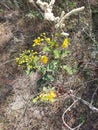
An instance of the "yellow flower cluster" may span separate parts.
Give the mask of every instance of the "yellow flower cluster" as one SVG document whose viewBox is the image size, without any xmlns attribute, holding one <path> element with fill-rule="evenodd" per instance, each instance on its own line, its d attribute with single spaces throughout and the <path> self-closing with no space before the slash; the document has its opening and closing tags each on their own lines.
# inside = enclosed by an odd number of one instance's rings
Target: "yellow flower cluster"
<svg viewBox="0 0 98 130">
<path fill-rule="evenodd" d="M 33 99 L 33 103 L 35 103 L 39 100 L 42 102 L 48 102 L 46 101 L 50 102 L 54 102 L 55 100 L 56 94 L 54 90 L 50 90 L 49 92 L 44 92 L 40 94 L 40 95 Z"/>
<path fill-rule="evenodd" d="M 27 65 L 25 66 L 31 69 L 33 68 L 32 64 L 33 66 L 33 61 L 38 58 L 37 57 L 37 55 L 36 57 L 37 52 L 34 52 L 29 50 L 25 50 L 25 51 L 22 52 L 24 53 L 20 54 L 20 57 L 18 58 L 16 58 L 16 62 L 17 62 L 19 66 L 23 64 Z"/>
<path fill-rule="evenodd" d="M 49 59 L 51 63 L 51 60 L 56 59 L 60 60 L 58 59 L 63 55 L 61 51 L 62 51 L 62 50 L 67 48 L 69 44 L 69 39 L 67 38 L 66 37 L 61 45 L 61 42 L 60 41 L 62 40 L 59 34 L 54 34 L 50 37 L 51 38 L 47 37 L 46 33 L 43 33 L 33 41 L 33 45 L 31 46 L 35 47 L 33 46 L 38 46 L 38 48 L 36 47 L 35 49 L 39 52 L 35 52 L 32 50 L 25 50 L 21 55 L 20 53 L 19 58 L 16 58 L 16 62 L 18 63 L 18 66 L 23 65 L 22 68 L 28 70 L 33 71 L 34 68 L 34 70 L 38 69 L 39 70 L 43 68 L 43 67 L 47 67 L 48 64 L 46 63 L 49 63 Z M 39 46 L 40 45 L 42 46 Z"/>
<path fill-rule="evenodd" d="M 50 41 L 50 38 L 45 38 L 45 41 L 48 43 L 50 43 L 51 39 Z"/>
<path fill-rule="evenodd" d="M 45 64 L 47 64 L 48 60 L 48 57 L 45 55 L 41 56 L 41 57 L 40 61 Z"/>
<path fill-rule="evenodd" d="M 43 93 L 40 95 L 40 99 L 42 102 L 47 101 L 54 102 L 54 99 L 56 96 L 55 92 L 52 90 L 48 93 Z"/>
<path fill-rule="evenodd" d="M 44 41 L 44 39 L 40 37 L 39 37 L 33 41 L 35 43 L 31 46 L 35 47 L 33 46 L 40 45 L 40 43 Z"/>
<path fill-rule="evenodd" d="M 67 48 L 69 43 L 69 42 L 68 38 L 65 38 L 62 45 L 62 48 Z"/>
</svg>

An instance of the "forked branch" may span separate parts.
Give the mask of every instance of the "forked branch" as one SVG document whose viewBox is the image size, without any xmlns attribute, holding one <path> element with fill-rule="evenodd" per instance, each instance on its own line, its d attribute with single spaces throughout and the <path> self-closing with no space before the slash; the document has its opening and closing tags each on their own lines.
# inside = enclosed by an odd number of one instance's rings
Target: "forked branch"
<svg viewBox="0 0 98 130">
<path fill-rule="evenodd" d="M 53 15 L 55 14 L 51 11 L 53 11 L 53 6 L 55 2 L 55 0 L 51 0 L 50 3 L 44 2 L 40 1 L 42 0 L 37 0 L 36 4 L 44 11 L 44 19 L 46 20 L 55 22 L 55 27 L 56 29 L 60 28 L 61 29 L 66 25 L 64 23 L 66 18 L 67 20 L 71 15 L 76 14 L 84 10 L 85 7 L 83 6 L 79 8 L 74 9 L 69 12 L 68 12 L 66 15 L 64 11 L 62 11 L 61 16 L 57 16 L 57 17 Z M 34 0 L 29 0 L 29 2 L 34 3 Z"/>
</svg>

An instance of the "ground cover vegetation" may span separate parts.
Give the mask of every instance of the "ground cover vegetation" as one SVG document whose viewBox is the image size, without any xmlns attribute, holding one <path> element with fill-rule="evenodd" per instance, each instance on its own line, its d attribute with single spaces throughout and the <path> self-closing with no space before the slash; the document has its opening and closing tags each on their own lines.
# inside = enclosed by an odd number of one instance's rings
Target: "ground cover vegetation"
<svg viewBox="0 0 98 130">
<path fill-rule="evenodd" d="M 94 15 L 97 11 L 96 7 L 98 4 L 96 0 L 94 1 L 85 0 L 81 1 L 65 0 L 58 1 L 52 0 L 35 0 L 37 1 L 29 0 L 11 0 L 7 1 L 3 0 L 5 1 L 0 2 L 1 21 L 0 28 L 0 34 L 1 38 L 0 45 L 1 49 L 0 50 L 1 54 L 0 67 L 3 69 L 0 73 L 0 94 L 1 110 L 0 129 L 3 130 L 68 130 L 97 130 L 98 128 L 98 69 L 97 65 L 98 44 L 95 31 L 96 27 L 95 23 L 97 22 L 93 22 Z"/>
</svg>

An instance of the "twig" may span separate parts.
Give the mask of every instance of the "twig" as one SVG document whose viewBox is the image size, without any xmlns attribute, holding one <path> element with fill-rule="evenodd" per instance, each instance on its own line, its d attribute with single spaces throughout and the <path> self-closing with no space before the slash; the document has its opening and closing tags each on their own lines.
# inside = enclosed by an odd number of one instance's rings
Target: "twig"
<svg viewBox="0 0 98 130">
<path fill-rule="evenodd" d="M 46 2 L 42 2 L 41 0 L 37 0 L 36 4 L 40 6 L 40 7 L 44 12 L 44 19 L 50 21 L 55 21 L 56 17 L 54 15 L 52 11 L 53 6 L 55 2 L 55 0 L 51 0 L 49 4 Z"/>
<path fill-rule="evenodd" d="M 64 11 L 62 11 L 61 16 L 57 17 L 55 17 L 53 11 L 52 13 L 53 6 L 55 2 L 55 0 L 51 0 L 50 3 L 41 1 L 42 0 L 37 0 L 36 3 L 36 4 L 40 6 L 40 7 L 44 12 L 44 19 L 46 20 L 55 22 L 55 28 L 58 29 L 60 28 L 61 29 L 65 26 L 64 22 L 66 18 L 67 19 L 73 14 L 78 13 L 84 10 L 84 6 L 83 6 L 79 8 L 74 9 L 69 12 L 68 12 L 66 15 Z M 34 0 L 29 0 L 29 2 L 34 4 Z"/>
<path fill-rule="evenodd" d="M 76 129 L 79 129 L 81 125 L 83 124 L 83 122 L 81 123 L 77 126 L 74 128 L 71 128 L 65 121 L 64 117 L 65 117 L 65 115 L 67 113 L 67 111 L 70 111 L 72 107 L 74 106 L 78 101 L 82 101 L 84 104 L 87 105 L 91 110 L 95 112 L 98 112 L 98 108 L 94 107 L 92 104 L 94 99 L 94 97 L 98 89 L 98 87 L 95 90 L 92 97 L 92 96 L 91 103 L 90 103 L 80 97 L 78 97 L 74 95 L 73 92 L 71 92 L 69 93 L 69 96 L 71 96 L 74 101 L 73 103 L 66 109 L 65 112 L 63 113 L 63 115 L 62 115 L 62 120 L 65 126 L 70 130 L 76 130 Z M 91 80 L 92 81 L 92 80 Z M 94 81 L 94 80 L 93 81 Z M 89 82 L 89 81 L 88 81 Z M 87 82 L 86 83 L 87 83 Z M 71 91 L 71 90 L 70 91 Z"/>
<path fill-rule="evenodd" d="M 1 2 L 0 3 L 0 4 L 7 8 L 9 11 L 10 9 L 5 3 Z"/>
<path fill-rule="evenodd" d="M 66 14 L 63 18 L 59 19 L 58 23 L 54 26 L 57 28 L 62 28 L 63 27 L 62 24 L 64 25 L 64 20 L 67 19 L 72 15 L 80 12 L 84 10 L 85 7 L 83 6 L 84 7 L 77 8 L 72 10 Z"/>
<path fill-rule="evenodd" d="M 98 87 L 97 87 L 94 92 L 92 97 L 90 105 L 91 104 L 92 106 L 94 99 L 94 98 L 98 89 Z"/>
<path fill-rule="evenodd" d="M 97 112 L 98 112 L 98 108 L 94 107 L 93 105 L 80 97 L 74 96 L 76 95 L 71 94 L 72 97 L 76 98 L 76 99 L 81 101 L 91 109 L 92 111 Z"/>
<path fill-rule="evenodd" d="M 97 43 L 96 41 L 95 38 L 93 38 L 90 34 L 86 32 L 84 28 L 81 30 L 93 41 L 96 45 Z"/>
<path fill-rule="evenodd" d="M 80 127 L 83 123 L 84 122 L 81 123 L 77 126 L 73 128 L 72 128 L 66 123 L 64 118 L 66 113 L 68 112 L 66 111 L 70 111 L 70 109 L 78 102 L 78 98 L 77 100 L 74 100 L 74 101 L 65 111 L 62 116 L 62 120 L 64 124 L 68 129 L 73 130 L 80 128 Z"/>
<path fill-rule="evenodd" d="M 72 10 L 68 13 L 65 15 L 63 19 L 67 19 L 72 15 L 77 13 L 83 11 L 85 7 L 83 6 L 84 7 L 80 7 Z"/>
<path fill-rule="evenodd" d="M 11 59 L 13 60 L 9 60 L 1 64 L 0 63 L 0 67 L 6 64 L 16 60 L 17 59 Z"/>
</svg>

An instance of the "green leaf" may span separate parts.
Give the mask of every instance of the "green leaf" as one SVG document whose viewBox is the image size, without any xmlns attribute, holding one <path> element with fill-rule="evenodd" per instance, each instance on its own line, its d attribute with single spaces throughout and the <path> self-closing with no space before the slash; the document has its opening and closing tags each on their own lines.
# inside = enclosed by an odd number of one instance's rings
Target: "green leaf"
<svg viewBox="0 0 98 130">
<path fill-rule="evenodd" d="M 60 51 L 59 50 L 54 50 L 53 52 L 55 60 L 56 59 L 60 58 Z"/>
<path fill-rule="evenodd" d="M 45 74 L 47 70 L 45 67 L 41 67 L 39 70 L 40 73 Z"/>
<path fill-rule="evenodd" d="M 16 0 L 14 0 L 14 3 L 17 8 L 19 8 L 19 2 Z"/>
<path fill-rule="evenodd" d="M 50 52 L 51 51 L 50 48 L 46 46 L 46 47 L 43 48 L 43 51 L 46 52 Z"/>
<path fill-rule="evenodd" d="M 61 57 L 63 58 L 67 56 L 68 56 L 69 52 L 70 53 L 72 52 L 68 50 L 62 50 L 61 53 Z"/>
<path fill-rule="evenodd" d="M 46 83 L 46 80 L 44 75 L 43 77 L 42 77 L 37 81 L 37 85 L 36 90 L 39 91 L 39 89 L 41 86 L 41 85 Z"/>
<path fill-rule="evenodd" d="M 47 88 L 45 87 L 43 87 L 43 91 L 46 92 L 47 92 Z"/>
<path fill-rule="evenodd" d="M 36 65 L 37 59 L 38 61 L 38 56 L 35 56 L 33 60 L 33 61 Z"/>
<path fill-rule="evenodd" d="M 69 7 L 72 8 L 76 5 L 75 4 L 73 1 L 69 1 Z"/>
<path fill-rule="evenodd" d="M 30 69 L 28 65 L 26 72 L 26 75 L 29 75 L 30 73 Z"/>
<path fill-rule="evenodd" d="M 85 121 L 85 119 L 82 115 L 80 118 L 80 123 L 84 123 Z"/>
<path fill-rule="evenodd" d="M 39 97 L 37 97 L 33 99 L 33 103 L 36 103 L 38 101 Z"/>
<path fill-rule="evenodd" d="M 68 74 L 71 75 L 73 74 L 73 71 L 71 67 L 66 65 L 65 66 L 64 64 L 63 69 L 65 69 Z"/>
<path fill-rule="evenodd" d="M 58 61 L 56 60 L 54 60 L 48 64 L 47 69 L 48 72 L 56 71 L 58 67 Z"/>
<path fill-rule="evenodd" d="M 58 61 L 54 60 L 48 64 L 47 67 L 47 72 L 52 72 L 57 69 L 58 63 Z"/>
<path fill-rule="evenodd" d="M 52 87 L 51 90 L 55 90 L 55 87 Z"/>
<path fill-rule="evenodd" d="M 48 64 L 47 67 L 47 72 L 52 72 L 54 70 L 50 68 L 50 64 Z"/>
<path fill-rule="evenodd" d="M 50 41 L 49 43 L 52 48 L 56 43 L 56 41 Z"/>
<path fill-rule="evenodd" d="M 47 79 L 51 81 L 52 83 L 54 81 L 54 77 L 51 75 L 47 75 Z"/>
</svg>

